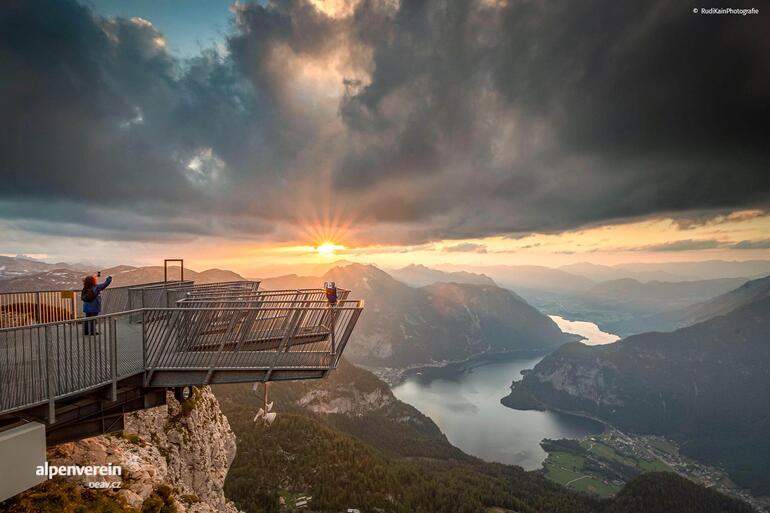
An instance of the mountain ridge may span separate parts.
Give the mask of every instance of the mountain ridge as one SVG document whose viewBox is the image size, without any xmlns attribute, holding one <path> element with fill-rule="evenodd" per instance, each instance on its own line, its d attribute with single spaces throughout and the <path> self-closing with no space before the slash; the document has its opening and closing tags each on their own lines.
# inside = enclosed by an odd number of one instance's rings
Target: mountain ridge
<svg viewBox="0 0 770 513">
<path fill-rule="evenodd" d="M 461 283 L 483 285 L 497 285 L 490 277 L 483 274 L 472 273 L 465 271 L 448 272 L 430 268 L 420 264 L 409 264 L 411 265 L 398 269 L 385 270 L 397 280 L 413 287 L 420 287 L 437 283 Z"/>
<path fill-rule="evenodd" d="M 375 367 L 404 367 L 462 360 L 491 351 L 541 350 L 546 352 L 573 338 L 562 333 L 553 321 L 542 314 L 513 292 L 493 285 L 438 283 L 419 288 L 409 287 L 375 266 L 359 264 L 351 264 L 343 267 L 335 267 L 320 277 L 302 277 L 290 275 L 284 279 L 268 279 L 263 282 L 264 288 L 317 287 L 325 281 L 335 281 L 338 287 L 354 290 L 355 297 L 366 300 L 366 309 L 346 350 L 346 355 L 355 363 Z"/>
<path fill-rule="evenodd" d="M 770 388 L 770 297 L 747 304 L 728 313 L 670 333 L 654 332 L 631 336 L 613 344 L 589 347 L 578 343 L 567 344 L 545 358 L 514 385 L 507 406 L 528 408 L 535 404 L 564 410 L 585 412 L 626 430 L 675 437 L 681 444 L 683 453 L 711 464 L 723 465 L 736 482 L 758 494 L 770 494 L 770 444 L 765 435 L 770 428 L 770 418 L 766 416 Z"/>
</svg>

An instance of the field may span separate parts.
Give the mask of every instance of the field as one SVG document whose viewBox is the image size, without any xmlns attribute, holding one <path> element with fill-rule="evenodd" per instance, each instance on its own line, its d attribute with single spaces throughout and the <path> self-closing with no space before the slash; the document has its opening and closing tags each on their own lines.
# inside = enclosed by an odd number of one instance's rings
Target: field
<svg viewBox="0 0 770 513">
<path fill-rule="evenodd" d="M 659 450 L 672 455 L 677 456 L 680 454 L 678 448 L 669 442 L 664 440 L 650 440 L 649 444 Z"/>
<path fill-rule="evenodd" d="M 616 494 L 628 480 L 644 472 L 671 470 L 668 466 L 658 460 L 650 461 L 623 454 L 606 443 L 601 435 L 577 442 L 573 441 L 543 441 L 543 447 L 550 454 L 544 463 L 544 472 L 547 478 L 571 489 L 603 497 L 610 497 Z"/>
</svg>

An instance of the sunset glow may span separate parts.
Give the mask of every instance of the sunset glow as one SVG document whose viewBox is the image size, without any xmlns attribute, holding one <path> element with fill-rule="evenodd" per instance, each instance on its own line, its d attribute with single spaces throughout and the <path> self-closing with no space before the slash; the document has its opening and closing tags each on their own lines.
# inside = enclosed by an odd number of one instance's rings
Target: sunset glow
<svg viewBox="0 0 770 513">
<path fill-rule="evenodd" d="M 581 262 L 609 265 L 636 262 L 770 259 L 770 216 L 764 138 L 756 136 L 766 124 L 757 109 L 764 89 L 750 70 L 732 80 L 736 91 L 719 91 L 719 97 L 731 98 L 729 126 L 716 125 L 704 106 L 714 97 L 701 84 L 722 83 L 711 61 L 699 61 L 706 52 L 693 53 L 693 67 L 707 74 L 685 82 L 667 53 L 651 56 L 638 43 L 664 36 L 647 34 L 656 24 L 639 26 L 633 42 L 588 48 L 573 59 L 549 37 L 564 30 L 545 4 L 532 4 L 530 26 L 543 25 L 522 43 L 502 21 L 517 8 L 512 2 L 481 0 L 448 12 L 440 3 L 426 5 L 424 19 L 444 20 L 437 25 L 413 26 L 402 3 L 349 0 L 312 0 L 293 10 L 276 3 L 200 3 L 198 15 L 164 16 L 157 6 L 102 0 L 62 18 L 82 17 L 89 34 L 107 34 L 85 45 L 106 45 L 99 55 L 142 55 L 140 68 L 68 89 L 65 100 L 34 84 L 67 82 L 71 75 L 56 76 L 58 70 L 91 70 L 83 77 L 96 77 L 113 64 L 84 61 L 52 44 L 49 60 L 61 66 L 35 65 L 34 49 L 14 48 L 14 62 L 29 63 L 29 70 L 8 75 L 20 90 L 34 90 L 15 111 L 20 144 L 9 144 L 4 153 L 10 172 L 0 206 L 1 254 L 45 254 L 50 262 L 85 261 L 100 265 L 149 265 L 169 255 L 184 255 L 190 266 L 228 268 L 249 277 L 302 272 L 340 260 L 396 268 L 408 265 L 538 265 L 555 267 Z M 77 114 L 74 127 L 56 121 L 71 115 L 62 105 L 88 106 L 92 97 L 116 98 L 116 110 L 103 117 Z M 678 85 L 665 101 L 641 80 L 627 87 L 619 62 L 637 63 L 636 76 L 656 77 L 651 83 Z M 393 33 L 370 38 L 367 19 L 393 23 Z M 95 142 L 87 154 L 67 143 L 73 132 Z M 266 19 L 283 19 L 279 27 L 304 27 L 297 31 L 263 33 Z M 613 26 L 634 26 L 641 18 L 628 9 Z M 670 4 L 668 16 L 690 24 L 695 18 Z M 431 48 L 449 48 L 449 68 L 433 58 Z M 741 147 L 722 147 L 724 133 L 735 133 Z M 102 195 L 92 177 L 110 185 L 111 195 Z M 679 42 L 680 33 L 666 25 L 666 37 Z M 623 92 L 600 101 L 595 94 L 609 90 Z M 173 107 L 172 97 L 185 98 L 185 109 Z M 68 178 L 61 183 L 50 180 L 64 169 Z M 750 52 L 752 38 L 747 31 L 742 48 Z M 586 73 L 603 60 L 602 74 Z M 512 54 L 500 60 L 498 48 L 508 48 Z M 704 156 L 699 148 L 714 148 L 714 155 Z M 574 76 L 577 82 L 545 79 Z M 399 69 L 422 70 L 402 75 Z M 42 154 L 45 162 L 29 163 Z"/>
<path fill-rule="evenodd" d="M 322 256 L 327 257 L 334 256 L 336 251 L 344 249 L 344 246 L 338 245 L 328 241 L 323 243 L 316 248 L 317 253 Z"/>
</svg>

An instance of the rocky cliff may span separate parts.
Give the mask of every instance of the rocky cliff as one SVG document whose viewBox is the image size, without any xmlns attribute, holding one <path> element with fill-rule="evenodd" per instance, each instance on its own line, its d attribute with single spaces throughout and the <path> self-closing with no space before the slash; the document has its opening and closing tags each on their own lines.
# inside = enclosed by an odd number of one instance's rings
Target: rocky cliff
<svg viewBox="0 0 770 513">
<path fill-rule="evenodd" d="M 193 397 L 181 405 L 169 394 L 167 405 L 126 415 L 124 432 L 120 434 L 100 436 L 58 446 L 49 450 L 48 459 L 51 465 L 121 465 L 123 475 L 98 478 L 108 481 L 120 481 L 120 489 L 115 492 L 119 502 L 140 510 L 154 500 L 175 506 L 177 513 L 238 513 L 237 508 L 224 497 L 223 488 L 226 475 L 236 453 L 235 437 L 226 418 L 222 413 L 217 400 L 208 387 L 194 390 Z M 94 477 L 80 477 L 85 487 L 87 481 L 93 481 Z"/>
</svg>

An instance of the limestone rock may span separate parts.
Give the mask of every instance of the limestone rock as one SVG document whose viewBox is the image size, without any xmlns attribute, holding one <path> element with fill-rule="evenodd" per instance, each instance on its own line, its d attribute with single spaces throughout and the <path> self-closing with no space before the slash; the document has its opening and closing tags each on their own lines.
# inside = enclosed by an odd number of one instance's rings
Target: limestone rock
<svg viewBox="0 0 770 513">
<path fill-rule="evenodd" d="M 51 465 L 121 465 L 121 476 L 80 477 L 74 478 L 85 486 L 94 480 L 111 482 L 121 481 L 121 488 L 115 492 L 123 496 L 131 506 L 139 508 L 160 484 L 166 484 L 174 490 L 174 498 L 179 513 L 238 513 L 237 508 L 224 497 L 223 488 L 225 479 L 236 452 L 235 436 L 214 395 L 208 387 L 195 389 L 193 396 L 183 408 L 169 392 L 166 405 L 125 415 L 125 431 L 118 435 L 104 435 L 61 445 L 50 449 L 48 459 Z"/>
</svg>

